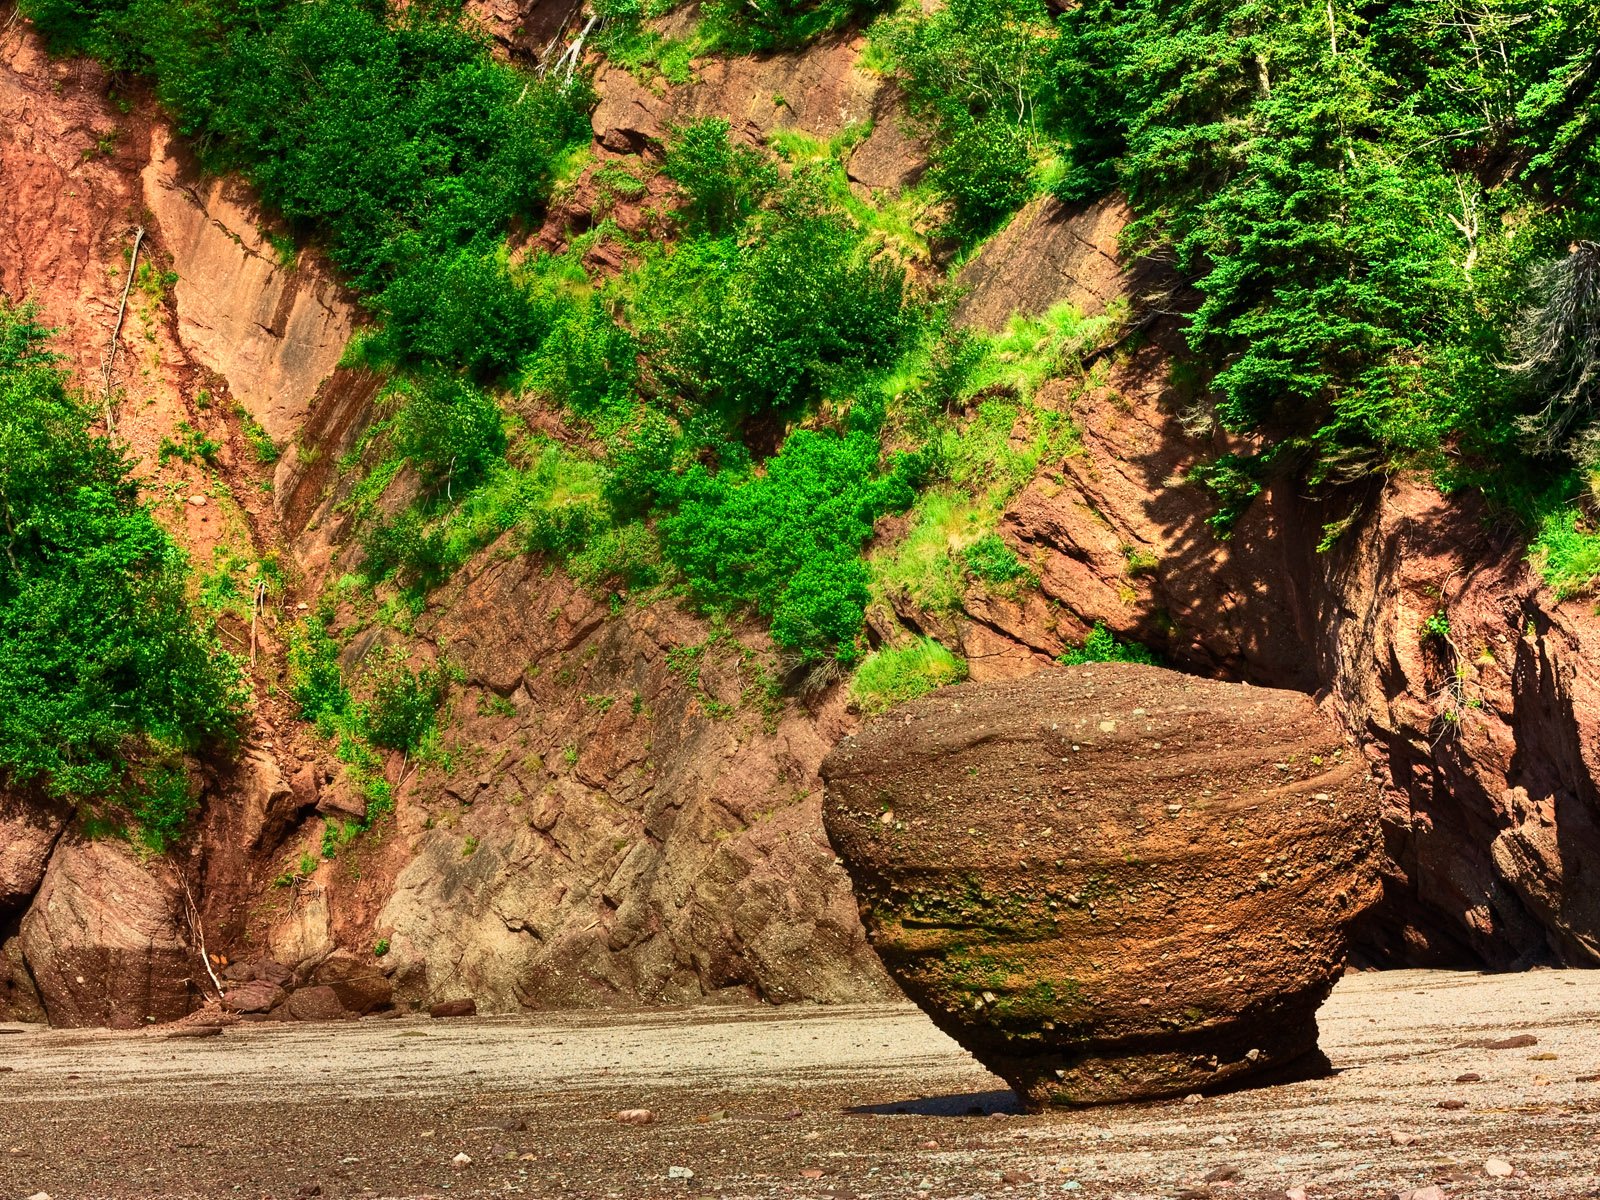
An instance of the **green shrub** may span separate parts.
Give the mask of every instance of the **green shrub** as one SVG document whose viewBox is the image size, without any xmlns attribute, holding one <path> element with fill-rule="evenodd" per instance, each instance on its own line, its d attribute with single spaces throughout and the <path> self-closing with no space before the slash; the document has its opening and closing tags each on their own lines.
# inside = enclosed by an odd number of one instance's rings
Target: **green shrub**
<svg viewBox="0 0 1600 1200">
<path fill-rule="evenodd" d="M 145 73 L 209 166 L 244 171 L 266 200 L 300 230 L 321 230 L 335 261 L 390 325 L 376 344 L 393 357 L 491 378 L 511 371 L 541 330 L 496 246 L 511 219 L 532 215 L 550 187 L 555 162 L 568 146 L 589 140 L 587 86 L 524 74 L 495 60 L 484 35 L 465 24 L 456 4 L 389 5 L 375 0 L 24 0 L 23 8 L 59 50 L 95 53 L 115 68 Z"/>
<path fill-rule="evenodd" d="M 457 376 L 427 376 L 398 389 L 399 402 L 393 426 L 395 450 L 409 460 L 431 489 L 466 492 L 482 480 L 494 463 L 502 459 L 508 447 L 500 410 L 490 396 Z"/>
<path fill-rule="evenodd" d="M 646 324 L 645 344 L 664 380 L 685 400 L 736 417 L 772 412 L 791 413 L 833 391 L 847 390 L 870 370 L 886 366 L 897 357 L 914 320 L 904 305 L 903 274 L 890 264 L 865 258 L 861 236 L 829 208 L 812 187 L 792 184 L 785 206 L 754 221 L 745 239 L 699 239 L 678 248 L 650 275 L 636 312 Z"/>
<path fill-rule="evenodd" d="M 720 118 L 706 118 L 685 126 L 671 127 L 663 156 L 662 173 L 679 185 L 688 200 L 684 210 L 690 230 L 720 236 L 736 230 L 777 186 L 777 170 L 766 156 L 751 147 L 731 145 L 729 138 L 730 123 Z"/>
<path fill-rule="evenodd" d="M 924 638 L 904 647 L 879 649 L 863 659 L 851 680 L 850 689 L 852 697 L 863 712 L 878 713 L 939 688 L 966 679 L 967 662 L 932 639 Z"/>
<path fill-rule="evenodd" d="M 422 597 L 443 583 L 461 562 L 452 554 L 447 528 L 443 523 L 433 522 L 412 506 L 389 518 L 376 520 L 367 530 L 361 540 L 364 557 L 361 570 L 368 580 L 375 583 L 391 579 Z"/>
<path fill-rule="evenodd" d="M 448 666 L 440 662 L 416 671 L 407 666 L 404 652 L 398 649 L 388 652 L 376 652 L 363 671 L 362 685 L 366 698 L 357 704 L 358 727 L 373 746 L 414 754 L 422 747 L 424 740 L 436 727 L 438 709 L 443 703 L 453 675 Z"/>
<path fill-rule="evenodd" d="M 782 647 L 809 658 L 832 653 L 845 662 L 854 658 L 868 598 L 869 572 L 858 554 L 879 514 L 906 509 L 913 499 L 921 463 L 902 457 L 880 472 L 880 448 L 875 438 L 860 432 L 837 437 L 800 429 L 791 435 L 761 474 L 730 470 L 713 473 L 697 462 L 673 481 L 675 510 L 660 520 L 664 551 L 702 602 L 714 606 L 747 603 L 772 621 L 772 637 Z"/>
<path fill-rule="evenodd" d="M 1575 508 L 1554 512 L 1544 517 L 1529 552 L 1545 582 L 1561 600 L 1589 591 L 1600 574 L 1600 532 L 1595 529 L 1593 522 Z"/>
<path fill-rule="evenodd" d="M 90 432 L 91 411 L 68 391 L 31 308 L 0 303 L 0 574 L 0 772 L 13 787 L 37 786 L 68 799 L 104 801 L 143 793 L 141 764 L 232 739 L 244 698 L 241 670 L 189 607 L 184 556 L 141 503 L 128 463 L 113 442 Z"/>
<path fill-rule="evenodd" d="M 800 45 L 825 32 L 839 28 L 854 18 L 883 6 L 888 0 L 704 0 L 701 10 L 717 42 L 735 52 L 765 51 Z"/>
<path fill-rule="evenodd" d="M 1082 644 L 1063 653 L 1057 660 L 1066 665 L 1075 665 L 1106 662 L 1124 662 L 1157 665 L 1159 660 L 1151 650 L 1139 643 L 1118 641 L 1101 622 L 1096 622 Z"/>
<path fill-rule="evenodd" d="M 181 764 L 155 766 L 144 773 L 127 806 L 137 826 L 137 840 L 148 849 L 158 854 L 165 853 L 187 833 L 200 806 L 187 772 Z"/>
<path fill-rule="evenodd" d="M 332 719 L 343 715 L 349 709 L 350 699 L 340 662 L 340 644 L 331 634 L 323 617 L 314 615 L 303 620 L 289 632 L 286 651 L 286 683 L 305 720 L 324 726 Z"/>
<path fill-rule="evenodd" d="M 911 9 L 873 29 L 875 47 L 890 60 L 901 80 L 912 109 L 931 128 L 930 181 L 954 203 L 954 213 L 944 232 L 966 242 L 985 235 L 1035 193 L 1035 159 L 1056 152 L 1049 134 L 1056 88 L 1052 75 L 1053 34 L 1049 12 L 1042 0 L 952 0 L 929 13 Z"/>
<path fill-rule="evenodd" d="M 1012 548 L 997 535 L 989 532 L 964 550 L 963 555 L 967 569 L 975 578 L 992 585 L 1006 585 L 1028 577 L 1030 573 Z"/>
</svg>

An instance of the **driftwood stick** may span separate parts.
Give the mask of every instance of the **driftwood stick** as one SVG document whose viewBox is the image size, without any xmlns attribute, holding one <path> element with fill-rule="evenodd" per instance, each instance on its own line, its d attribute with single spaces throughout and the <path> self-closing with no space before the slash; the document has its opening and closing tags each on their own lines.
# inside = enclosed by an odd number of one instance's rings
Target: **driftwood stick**
<svg viewBox="0 0 1600 1200">
<path fill-rule="evenodd" d="M 218 1002 L 223 998 L 224 990 L 220 980 L 213 969 L 206 947 L 203 927 L 198 908 L 194 901 L 186 875 L 180 870 L 178 875 L 183 885 L 185 896 L 188 921 L 198 944 L 198 950 L 202 963 L 216 990 Z"/>
<path fill-rule="evenodd" d="M 134 242 L 118 314 L 111 337 L 106 358 L 103 404 L 108 435 L 115 432 L 114 418 L 111 401 L 111 393 L 114 364 L 122 325 L 137 265 L 138 255 L 146 229 L 141 225 L 136 228 Z"/>
</svg>

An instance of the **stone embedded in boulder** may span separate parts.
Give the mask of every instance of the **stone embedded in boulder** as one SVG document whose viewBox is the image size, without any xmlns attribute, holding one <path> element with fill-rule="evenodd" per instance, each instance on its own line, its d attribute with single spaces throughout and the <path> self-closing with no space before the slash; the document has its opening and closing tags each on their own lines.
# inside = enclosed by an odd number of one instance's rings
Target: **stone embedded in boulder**
<svg viewBox="0 0 1600 1200">
<path fill-rule="evenodd" d="M 869 935 L 892 975 L 933 1020 L 1036 1107 L 1147 1099 L 1311 1075 L 1328 1067 L 1317 1045 L 1315 1014 L 1343 968 L 1346 927 L 1377 896 L 1377 795 L 1365 763 L 1306 694 L 1204 680 L 1156 667 L 1116 663 L 1057 669 L 1015 682 L 953 686 L 869 722 L 824 762 L 826 828 L 853 878 Z"/>
<path fill-rule="evenodd" d="M 105 1026 L 131 1028 L 179 1018 L 189 1013 L 194 995 L 190 980 L 201 967 L 184 938 L 180 882 L 173 867 L 162 861 L 140 864 L 131 848 L 121 842 L 81 840 L 69 837 L 58 844 L 39 892 L 21 923 L 20 943 L 51 1024 L 58 1026 Z"/>
</svg>

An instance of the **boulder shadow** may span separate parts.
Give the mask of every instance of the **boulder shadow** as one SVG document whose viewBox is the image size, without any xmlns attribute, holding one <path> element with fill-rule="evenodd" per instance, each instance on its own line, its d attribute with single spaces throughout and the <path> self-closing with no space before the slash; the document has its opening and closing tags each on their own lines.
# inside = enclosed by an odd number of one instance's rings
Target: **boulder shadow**
<svg viewBox="0 0 1600 1200">
<path fill-rule="evenodd" d="M 998 1113 L 1009 1115 L 1024 1115 L 1026 1111 L 1017 1095 L 1009 1088 L 960 1094 L 951 1094 L 875 1104 L 851 1106 L 843 1110 L 849 1115 L 910 1115 L 944 1117 L 988 1117 Z"/>
</svg>

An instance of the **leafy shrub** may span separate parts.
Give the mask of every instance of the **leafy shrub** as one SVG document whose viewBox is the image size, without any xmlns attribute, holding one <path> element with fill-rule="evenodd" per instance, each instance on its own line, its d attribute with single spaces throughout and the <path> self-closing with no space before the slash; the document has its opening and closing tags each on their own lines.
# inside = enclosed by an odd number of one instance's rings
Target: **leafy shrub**
<svg viewBox="0 0 1600 1200">
<path fill-rule="evenodd" d="M 691 230 L 719 236 L 732 232 L 759 207 L 763 199 L 777 187 L 777 171 L 762 153 L 748 146 L 733 146 L 729 139 L 730 123 L 719 118 L 706 118 L 686 126 L 670 128 L 663 156 L 662 173 L 678 184 L 687 197 L 685 214 Z"/>
<path fill-rule="evenodd" d="M 513 275 L 503 250 L 470 248 L 440 255 L 418 246 L 418 261 L 381 291 L 372 303 L 385 322 L 369 348 L 374 355 L 407 364 L 448 372 L 460 367 L 473 381 L 488 383 L 509 378 L 549 331 L 549 316 Z"/>
<path fill-rule="evenodd" d="M 301 621 L 289 634 L 286 652 L 286 681 L 291 695 L 300 708 L 300 714 L 305 720 L 324 726 L 333 718 L 343 715 L 349 709 L 350 699 L 340 662 L 340 645 L 329 631 L 324 617 L 314 616 Z"/>
<path fill-rule="evenodd" d="M 997 585 L 1009 584 L 1028 577 L 1029 571 L 1012 548 L 995 533 L 988 533 L 964 550 L 963 555 L 967 569 L 976 578 L 986 583 Z"/>
<path fill-rule="evenodd" d="M 1530 553 L 1544 580 L 1560 600 L 1589 591 L 1600 574 L 1600 533 L 1591 521 L 1576 509 L 1566 509 L 1545 515 L 1530 549 Z"/>
<path fill-rule="evenodd" d="M 702 13 L 715 32 L 714 39 L 728 49 L 738 52 L 763 51 L 799 45 L 824 32 L 838 28 L 857 16 L 883 6 L 888 0 L 707 0 L 702 6 Z"/>
<path fill-rule="evenodd" d="M 140 764 L 232 739 L 244 697 L 240 668 L 197 619 L 185 596 L 186 564 L 182 554 L 138 499 L 137 483 L 117 446 L 90 431 L 90 410 L 69 393 L 30 308 L 0 303 L 0 528 L 0 767 L 12 786 L 36 785 L 68 799 L 101 801 L 142 794 Z"/>
<path fill-rule="evenodd" d="M 510 371 L 539 331 L 495 247 L 510 218 L 532 214 L 549 189 L 555 161 L 567 146 L 589 139 L 587 87 L 523 74 L 493 59 L 484 35 L 468 27 L 453 4 L 393 5 L 367 0 L 25 0 L 23 7 L 58 50 L 94 52 L 115 68 L 147 74 L 209 166 L 240 169 L 294 226 L 324 231 L 332 256 L 390 323 L 379 344 L 397 359 L 466 369 L 482 380 Z"/>
<path fill-rule="evenodd" d="M 362 567 L 363 574 L 372 582 L 394 579 L 423 596 L 444 582 L 459 563 L 451 553 L 447 528 L 442 524 L 431 522 L 413 506 L 390 518 L 380 519 L 368 528 L 362 539 L 362 547 L 365 557 Z"/>
<path fill-rule="evenodd" d="M 879 514 L 908 507 L 920 464 L 902 456 L 887 472 L 879 473 L 880 448 L 875 438 L 859 432 L 839 437 L 801 430 L 790 435 L 779 453 L 766 462 L 764 473 L 711 472 L 697 462 L 675 480 L 675 511 L 660 520 L 665 555 L 680 569 L 697 597 L 711 606 L 748 603 L 772 622 L 772 636 L 780 646 L 810 658 L 832 653 L 844 661 L 853 660 L 868 598 L 868 571 L 858 554 Z"/>
<path fill-rule="evenodd" d="M 636 403 L 640 347 L 636 338 L 615 321 L 604 299 L 591 294 L 570 301 L 555 319 L 524 379 L 529 387 L 543 391 L 574 414 L 606 429 L 627 421 Z"/>
<path fill-rule="evenodd" d="M 1056 88 L 1052 75 L 1053 34 L 1049 12 L 1042 0 L 952 0 L 929 14 L 912 10 L 874 28 L 875 44 L 894 64 L 913 110 L 931 129 L 930 181 L 955 204 L 946 232 L 964 241 L 983 236 L 1035 193 L 1035 158 L 1053 152 L 1049 131 Z"/>
<path fill-rule="evenodd" d="M 398 389 L 399 402 L 394 424 L 395 449 L 412 463 L 429 487 L 467 491 L 483 479 L 495 462 L 503 458 L 508 446 L 499 409 L 491 397 L 457 376 L 426 376 Z"/>
<path fill-rule="evenodd" d="M 128 803 L 128 809 L 137 825 L 138 841 L 154 853 L 165 853 L 186 834 L 200 805 L 187 771 L 180 765 L 160 765 L 146 771 Z"/>
<path fill-rule="evenodd" d="M 1077 665 L 1106 662 L 1126 662 L 1153 665 L 1158 665 L 1158 659 L 1150 649 L 1136 642 L 1119 642 L 1109 631 L 1102 622 L 1096 622 L 1082 644 L 1063 653 L 1057 660 L 1066 665 Z"/>
<path fill-rule="evenodd" d="M 440 662 L 415 671 L 406 664 L 404 652 L 397 649 L 391 652 L 378 652 L 363 671 L 363 687 L 367 697 L 357 707 L 359 726 L 373 746 L 414 754 L 436 726 L 438 709 L 444 701 L 452 675 L 449 667 Z"/>
<path fill-rule="evenodd" d="M 851 680 L 850 692 L 857 705 L 866 713 L 878 713 L 939 688 L 966 679 L 967 662 L 931 638 L 923 638 L 904 647 L 879 649 L 863 659 Z"/>
<path fill-rule="evenodd" d="M 643 297 L 638 315 L 654 323 L 644 339 L 663 378 L 686 400 L 735 416 L 772 412 L 785 413 L 816 402 L 825 392 L 845 388 L 869 370 L 887 365 L 897 356 L 913 320 L 904 307 L 903 274 L 888 264 L 864 260 L 860 235 L 826 206 L 812 188 L 793 185 L 784 208 L 762 216 L 746 240 L 703 239 L 679 248 L 646 281 L 652 292 Z"/>
</svg>

